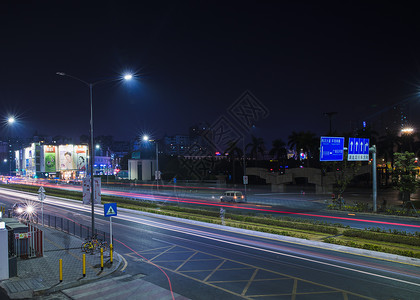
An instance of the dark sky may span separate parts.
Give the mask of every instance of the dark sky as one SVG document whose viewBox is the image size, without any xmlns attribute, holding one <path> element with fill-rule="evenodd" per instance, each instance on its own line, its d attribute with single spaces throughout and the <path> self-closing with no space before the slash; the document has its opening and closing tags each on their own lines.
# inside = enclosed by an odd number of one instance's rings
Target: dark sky
<svg viewBox="0 0 420 300">
<path fill-rule="evenodd" d="M 13 130 L 13 135 L 32 135 L 36 131 L 40 134 L 78 137 L 89 132 L 90 109 L 88 87 L 74 80 L 54 75 L 58 70 L 91 82 L 112 78 L 128 71 L 136 72 L 136 82 L 112 82 L 95 86 L 93 90 L 95 135 L 110 134 L 117 140 L 130 139 L 146 131 L 158 138 L 166 134 L 186 134 L 190 125 L 205 121 L 213 123 L 227 114 L 228 108 L 248 89 L 267 109 L 268 113 L 256 121 L 251 133 L 264 138 L 268 146 L 274 138 L 286 139 L 292 131 L 310 130 L 321 136 L 329 130 L 328 118 L 322 113 L 337 111 L 332 127 L 340 132 L 350 131 L 352 122 L 356 125 L 376 113 L 410 97 L 411 122 L 420 128 L 417 116 L 420 111 L 416 95 L 420 78 L 420 10 L 414 1 L 395 2 L 345 1 L 316 3 L 312 1 L 295 3 L 282 1 L 236 2 L 193 2 L 177 1 L 145 3 L 138 1 L 10 1 L 0 4 L 1 60 L 0 85 L 1 114 L 5 119 L 10 112 L 17 115 L 19 123 Z M 1 136 L 11 132 L 3 127 Z"/>
</svg>

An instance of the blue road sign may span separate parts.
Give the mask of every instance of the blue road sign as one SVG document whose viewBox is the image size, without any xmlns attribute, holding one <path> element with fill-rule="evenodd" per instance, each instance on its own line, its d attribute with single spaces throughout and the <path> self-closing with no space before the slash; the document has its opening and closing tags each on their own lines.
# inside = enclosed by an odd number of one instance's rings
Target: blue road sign
<svg viewBox="0 0 420 300">
<path fill-rule="evenodd" d="M 321 137 L 320 144 L 320 161 L 341 161 L 343 160 L 344 148 L 344 137 Z"/>
<path fill-rule="evenodd" d="M 117 203 L 108 203 L 104 204 L 104 216 L 106 217 L 117 216 Z"/>
<path fill-rule="evenodd" d="M 369 159 L 369 139 L 365 138 L 349 138 L 348 147 L 348 161 L 368 161 Z"/>
</svg>

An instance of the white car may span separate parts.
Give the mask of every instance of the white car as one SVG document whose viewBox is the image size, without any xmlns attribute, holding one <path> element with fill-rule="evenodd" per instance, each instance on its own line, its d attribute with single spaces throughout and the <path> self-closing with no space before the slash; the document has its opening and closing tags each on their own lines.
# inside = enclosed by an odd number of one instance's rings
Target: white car
<svg viewBox="0 0 420 300">
<path fill-rule="evenodd" d="M 246 202 L 246 197 L 239 191 L 227 191 L 220 197 L 220 201 L 223 202 Z"/>
</svg>

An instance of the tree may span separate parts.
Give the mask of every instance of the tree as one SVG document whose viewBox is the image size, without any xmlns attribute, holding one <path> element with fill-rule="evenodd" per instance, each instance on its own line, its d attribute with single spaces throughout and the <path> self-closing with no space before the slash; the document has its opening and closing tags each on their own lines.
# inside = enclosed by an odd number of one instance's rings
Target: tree
<svg viewBox="0 0 420 300">
<path fill-rule="evenodd" d="M 251 158 L 255 158 L 257 161 L 258 155 L 258 153 L 261 153 L 263 157 L 265 148 L 263 139 L 262 138 L 258 138 L 254 136 L 251 136 L 252 140 L 249 144 L 246 145 L 246 149 L 251 148 L 250 152 Z"/>
<path fill-rule="evenodd" d="M 300 151 L 306 152 L 308 155 L 308 167 L 309 165 L 309 160 L 313 155 L 316 151 L 317 147 L 319 147 L 319 140 L 316 135 L 316 134 L 309 131 L 305 132 L 304 131 L 298 132 L 293 131 L 289 138 L 288 144 L 291 148 L 295 148 L 297 154 Z"/>
<path fill-rule="evenodd" d="M 227 152 L 229 154 L 229 158 L 232 164 L 232 182 L 236 183 L 235 182 L 236 177 L 235 176 L 236 170 L 235 166 L 237 158 L 241 158 L 243 154 L 243 152 L 237 145 L 239 141 L 240 140 L 233 140 L 229 142 L 226 150 L 224 151 Z"/>
<path fill-rule="evenodd" d="M 404 205 L 410 201 L 410 194 L 415 192 L 419 184 L 418 180 L 416 178 L 416 171 L 415 158 L 414 153 L 407 152 L 401 153 L 394 153 L 394 164 L 395 168 L 393 176 L 393 182 L 394 188 L 400 191 Z"/>
<path fill-rule="evenodd" d="M 276 158 L 278 162 L 282 162 L 283 169 L 284 169 L 285 163 L 286 158 L 287 160 L 287 150 L 285 147 L 286 145 L 284 141 L 280 139 L 277 139 L 272 142 L 272 148 L 269 153 L 270 155 L 274 155 Z"/>
</svg>

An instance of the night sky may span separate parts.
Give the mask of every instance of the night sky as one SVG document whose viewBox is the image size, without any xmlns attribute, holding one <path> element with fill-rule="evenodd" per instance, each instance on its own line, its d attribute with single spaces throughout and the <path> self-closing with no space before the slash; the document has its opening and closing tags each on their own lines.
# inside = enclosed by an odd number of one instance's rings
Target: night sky
<svg viewBox="0 0 420 300">
<path fill-rule="evenodd" d="M 230 106 L 246 91 L 250 91 L 267 110 L 266 114 L 257 120 L 248 133 L 264 138 L 269 148 L 273 139 L 280 138 L 286 141 L 292 131 L 310 130 L 321 136 L 329 131 L 329 120 L 323 113 L 336 111 L 333 121 L 333 129 L 346 132 L 362 122 L 402 101 L 410 102 L 410 122 L 419 129 L 419 101 L 417 95 L 420 79 L 420 8 L 413 2 L 405 1 L 400 4 L 383 1 L 366 3 L 353 1 L 284 3 L 280 1 L 240 2 L 194 2 L 176 1 L 142 4 L 138 1 L 10 1 L 0 4 L 1 56 L 0 90 L 1 116 L 16 115 L 19 123 L 11 129 L 4 123 L 0 136 L 30 136 L 36 133 L 53 136 L 62 135 L 76 138 L 89 132 L 90 105 L 88 87 L 70 78 L 55 75 L 58 70 L 90 82 L 111 79 L 127 72 L 134 72 L 137 80 L 129 82 L 115 81 L 96 85 L 93 90 L 95 135 L 113 135 L 115 140 L 128 140 L 146 132 L 159 139 L 164 135 L 187 134 L 189 126 L 205 121 L 211 124 L 226 114 Z"/>
</svg>

